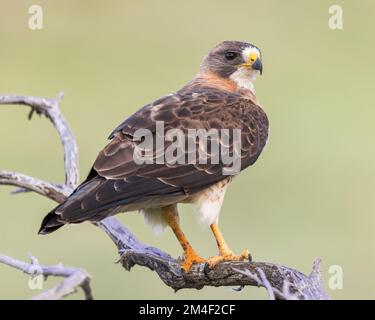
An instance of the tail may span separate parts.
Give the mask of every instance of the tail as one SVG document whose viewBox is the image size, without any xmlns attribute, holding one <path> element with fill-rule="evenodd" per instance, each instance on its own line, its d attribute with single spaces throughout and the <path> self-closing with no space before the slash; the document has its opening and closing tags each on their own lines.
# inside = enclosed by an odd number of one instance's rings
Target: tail
<svg viewBox="0 0 375 320">
<path fill-rule="evenodd" d="M 93 169 L 88 177 L 64 202 L 60 204 L 47 214 L 43 220 L 38 234 L 49 234 L 60 228 L 65 224 L 72 223 L 80 223 L 84 221 L 96 221 L 101 220 L 110 215 L 113 211 L 117 209 L 117 206 L 112 206 L 100 208 L 98 199 L 97 198 L 97 191 L 99 188 L 106 187 L 107 179 L 100 177 L 96 177 L 93 173 Z M 112 185 L 108 185 L 106 189 L 112 190 Z M 87 206 L 85 209 L 84 204 Z"/>
<path fill-rule="evenodd" d="M 64 225 L 65 224 L 60 221 L 59 220 L 59 215 L 55 213 L 55 212 L 58 207 L 54 209 L 46 215 L 42 222 L 40 229 L 37 233 L 43 235 L 51 233 L 58 229 Z"/>
</svg>

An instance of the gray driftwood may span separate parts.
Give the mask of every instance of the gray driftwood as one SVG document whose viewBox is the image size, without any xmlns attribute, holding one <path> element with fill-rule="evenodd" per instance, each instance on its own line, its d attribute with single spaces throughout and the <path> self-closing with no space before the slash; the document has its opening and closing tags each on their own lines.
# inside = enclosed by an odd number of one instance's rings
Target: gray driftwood
<svg viewBox="0 0 375 320">
<path fill-rule="evenodd" d="M 264 287 L 268 292 L 270 299 L 315 299 L 329 299 L 323 287 L 320 269 L 320 260 L 315 261 L 310 275 L 306 275 L 294 269 L 281 265 L 264 262 L 227 262 L 219 264 L 213 269 L 204 264 L 194 265 L 190 273 L 185 273 L 180 266 L 180 261 L 159 249 L 142 243 L 122 224 L 114 216 L 95 223 L 99 228 L 106 232 L 117 247 L 120 257 L 119 261 L 126 270 L 130 270 L 134 265 L 146 267 L 155 272 L 165 284 L 176 291 L 187 288 L 201 289 L 205 286 L 225 286 L 238 287 L 239 291 L 245 286 L 253 286 Z M 64 184 L 49 183 L 20 173 L 5 171 L 0 171 L 0 184 L 16 186 L 15 193 L 32 191 L 49 198 L 60 203 L 68 196 L 79 183 L 78 162 L 78 148 L 72 132 L 66 120 L 61 113 L 59 105 L 63 95 L 59 94 L 56 99 L 49 99 L 38 97 L 4 95 L 0 97 L 0 104 L 10 104 L 25 105 L 31 108 L 29 118 L 30 120 L 34 112 L 45 116 L 52 122 L 60 137 L 64 150 L 65 170 L 66 178 Z M 57 267 L 42 266 L 43 274 L 68 277 L 60 284 L 59 291 L 65 294 L 56 294 L 56 287 L 36 297 L 43 299 L 49 299 L 60 298 L 73 291 L 78 287 L 82 287 L 88 300 L 92 297 L 89 282 L 90 276 L 82 269 L 58 266 L 60 273 L 55 273 Z M 27 265 L 10 257 L 0 255 L 0 262 L 21 270 L 27 273 Z"/>
<path fill-rule="evenodd" d="M 34 300 L 55 300 L 60 299 L 72 293 L 76 292 L 76 288 L 81 287 L 87 300 L 93 300 L 92 291 L 90 285 L 91 276 L 86 271 L 82 269 L 64 266 L 60 264 L 53 266 L 40 265 L 35 257 L 30 257 L 31 263 L 26 263 L 5 255 L 0 254 L 0 263 L 10 266 L 23 272 L 33 277 L 41 275 L 45 278 L 49 276 L 64 277 L 64 281 L 42 293 L 33 297 Z"/>
</svg>

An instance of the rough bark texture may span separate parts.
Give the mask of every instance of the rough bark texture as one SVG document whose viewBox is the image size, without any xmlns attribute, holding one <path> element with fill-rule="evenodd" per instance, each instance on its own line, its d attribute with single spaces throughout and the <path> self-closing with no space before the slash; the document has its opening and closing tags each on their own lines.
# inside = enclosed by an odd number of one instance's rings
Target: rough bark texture
<svg viewBox="0 0 375 320">
<path fill-rule="evenodd" d="M 280 265 L 264 262 L 230 262 L 220 263 L 213 270 L 204 264 L 194 265 L 190 273 L 185 273 L 181 268 L 178 260 L 157 248 L 142 243 L 123 225 L 114 216 L 95 223 L 99 228 L 105 231 L 117 247 L 120 257 L 120 262 L 125 269 L 129 270 L 135 265 L 146 267 L 157 273 L 161 280 L 175 291 L 186 288 L 200 289 L 206 286 L 230 286 L 242 288 L 247 285 L 252 286 L 261 286 L 267 289 L 270 299 L 330 299 L 324 290 L 319 265 L 321 261 L 315 260 L 312 273 L 308 276 L 294 269 Z M 61 93 L 57 99 L 51 100 L 37 97 L 19 96 L 0 96 L 0 104 L 19 104 L 31 107 L 30 118 L 34 111 L 49 118 L 59 134 L 64 150 L 66 180 L 64 184 L 55 184 L 47 182 L 15 172 L 0 171 L 0 184 L 18 186 L 16 193 L 29 191 L 33 191 L 60 203 L 69 195 L 78 184 L 79 180 L 78 165 L 78 151 L 76 142 L 66 120 L 61 114 L 59 106 L 62 97 Z M 73 268 L 67 268 L 62 272 L 61 266 L 50 267 L 42 266 L 43 274 L 67 277 L 60 285 L 45 292 L 35 298 L 44 299 L 53 299 L 60 298 L 75 291 L 76 287 L 82 287 L 88 300 L 92 297 L 89 282 L 90 277 L 85 270 Z M 27 273 L 28 265 L 13 259 L 0 254 L 0 262 L 21 270 Z"/>
</svg>

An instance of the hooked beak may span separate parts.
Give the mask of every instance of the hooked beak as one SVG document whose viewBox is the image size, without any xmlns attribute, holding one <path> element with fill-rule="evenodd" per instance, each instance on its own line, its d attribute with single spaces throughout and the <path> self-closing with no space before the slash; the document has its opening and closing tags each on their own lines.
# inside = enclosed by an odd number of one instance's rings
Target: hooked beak
<svg viewBox="0 0 375 320">
<path fill-rule="evenodd" d="M 262 76 L 263 68 L 263 66 L 260 58 L 257 58 L 254 63 L 253 63 L 251 67 L 252 67 L 253 70 L 258 70 Z"/>
</svg>

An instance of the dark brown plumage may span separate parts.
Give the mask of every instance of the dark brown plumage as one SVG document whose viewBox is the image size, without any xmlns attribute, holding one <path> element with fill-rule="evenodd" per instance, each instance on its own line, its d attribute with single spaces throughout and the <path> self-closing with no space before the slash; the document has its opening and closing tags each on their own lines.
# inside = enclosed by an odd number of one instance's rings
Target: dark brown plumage
<svg viewBox="0 0 375 320">
<path fill-rule="evenodd" d="M 164 164 L 137 164 L 134 160 L 133 153 L 137 144 L 142 143 L 134 137 L 137 129 L 149 129 L 155 142 L 156 121 L 163 121 L 165 132 L 173 128 L 181 129 L 183 133 L 187 134 L 188 129 L 230 129 L 230 151 L 233 152 L 233 129 L 241 129 L 241 171 L 256 161 L 265 145 L 268 137 L 268 121 L 266 115 L 257 103 L 253 91 L 239 86 L 237 82 L 229 77 L 239 69 L 238 65 L 247 63 L 241 56 L 241 52 L 252 45 L 240 42 L 224 42 L 218 46 L 206 57 L 196 78 L 176 93 L 166 96 L 142 108 L 119 125 L 110 136 L 111 141 L 99 154 L 87 178 L 66 201 L 55 208 L 43 220 L 40 233 L 49 233 L 67 223 L 77 223 L 85 221 L 97 221 L 118 212 L 154 208 L 167 208 L 181 202 L 195 202 L 188 200 L 221 182 L 232 180 L 222 173 L 226 165 L 221 162 L 213 165 L 208 159 L 207 164 L 187 163 L 187 151 L 182 155 L 186 163 Z M 226 60 L 227 52 L 236 53 L 236 58 Z M 165 151 L 171 143 L 166 142 L 163 150 Z M 153 158 L 155 161 L 157 156 L 154 149 Z"/>
</svg>

